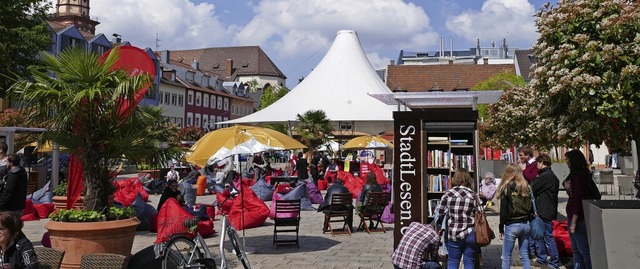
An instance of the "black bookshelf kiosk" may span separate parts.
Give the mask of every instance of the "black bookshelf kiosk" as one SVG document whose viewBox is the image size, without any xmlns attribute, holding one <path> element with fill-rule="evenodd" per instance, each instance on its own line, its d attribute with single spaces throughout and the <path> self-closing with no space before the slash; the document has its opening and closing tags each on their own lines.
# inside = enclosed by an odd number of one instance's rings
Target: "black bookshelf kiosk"
<svg viewBox="0 0 640 269">
<path fill-rule="evenodd" d="M 394 249 L 398 245 L 401 238 L 411 222 L 418 221 L 424 223 L 429 223 L 433 221 L 433 209 L 442 196 L 451 186 L 450 180 L 455 170 L 460 167 L 468 169 L 474 179 L 474 190 L 478 185 L 477 169 L 478 143 L 478 134 L 477 130 L 478 112 L 471 107 L 466 108 L 428 108 L 394 112 L 394 169 L 393 180 L 394 200 Z"/>
</svg>

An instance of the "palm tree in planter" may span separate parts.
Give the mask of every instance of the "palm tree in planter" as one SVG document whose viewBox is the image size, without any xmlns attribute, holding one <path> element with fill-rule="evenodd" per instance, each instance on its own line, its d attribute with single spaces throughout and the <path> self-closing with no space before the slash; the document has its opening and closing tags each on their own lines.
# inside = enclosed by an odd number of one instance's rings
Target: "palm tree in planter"
<svg viewBox="0 0 640 269">
<path fill-rule="evenodd" d="M 315 149 L 319 146 L 327 142 L 327 136 L 331 134 L 334 129 L 326 115 L 326 113 L 322 110 L 310 110 L 302 114 L 297 114 L 297 119 L 299 123 L 297 130 L 299 137 L 299 141 L 309 147 L 309 149 Z"/>
<path fill-rule="evenodd" d="M 145 73 L 131 75 L 125 70 L 112 68 L 118 59 L 119 49 L 115 48 L 105 58 L 81 48 L 74 48 L 60 53 L 57 58 L 47 53 L 39 56 L 45 69 L 31 68 L 32 77 L 28 80 L 19 81 L 11 87 L 10 92 L 29 112 L 31 118 L 49 123 L 51 127 L 44 135 L 46 139 L 56 142 L 73 153 L 82 165 L 85 188 L 84 209 L 107 214 L 108 199 L 114 190 L 112 169 L 125 157 L 130 162 L 136 163 L 153 154 L 157 156 L 169 156 L 174 147 L 158 147 L 162 138 L 156 133 L 151 133 L 156 127 L 152 116 L 143 109 L 136 109 L 137 104 L 130 102 L 141 88 L 150 86 L 153 78 Z"/>
</svg>

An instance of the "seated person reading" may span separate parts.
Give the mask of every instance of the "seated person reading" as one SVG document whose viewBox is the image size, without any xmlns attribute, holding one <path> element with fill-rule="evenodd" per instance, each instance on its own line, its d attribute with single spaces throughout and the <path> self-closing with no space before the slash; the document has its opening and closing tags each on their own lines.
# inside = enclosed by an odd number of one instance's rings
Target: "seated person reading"
<svg viewBox="0 0 640 269">
<path fill-rule="evenodd" d="M 336 179 L 334 183 L 329 187 L 327 191 L 323 201 L 319 206 L 317 211 L 322 212 L 327 209 L 328 209 L 331 202 L 332 196 L 333 194 L 342 193 L 351 193 L 343 184 L 342 179 Z M 353 218 L 353 207 L 349 208 L 350 213 L 347 219 L 347 223 L 349 224 L 349 229 L 353 230 L 352 226 Z M 328 227 L 323 227 L 323 231 L 326 231 Z"/>
<path fill-rule="evenodd" d="M 494 174 L 490 172 L 486 172 L 482 182 L 481 185 L 479 194 L 480 200 L 481 198 L 482 205 L 486 205 L 488 201 L 492 200 L 495 194 L 497 186 L 496 187 L 496 182 Z"/>
</svg>

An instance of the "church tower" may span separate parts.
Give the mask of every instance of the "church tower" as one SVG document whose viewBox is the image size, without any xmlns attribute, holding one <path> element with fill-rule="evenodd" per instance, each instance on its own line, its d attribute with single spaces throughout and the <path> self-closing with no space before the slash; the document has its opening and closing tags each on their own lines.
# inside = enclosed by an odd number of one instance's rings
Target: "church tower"
<svg viewBox="0 0 640 269">
<path fill-rule="evenodd" d="M 91 19 L 89 11 L 90 9 L 90 0 L 57 0 L 56 9 L 56 17 L 50 19 L 51 21 L 59 23 L 65 25 L 75 25 L 79 30 L 95 34 L 95 28 L 100 22 Z"/>
</svg>

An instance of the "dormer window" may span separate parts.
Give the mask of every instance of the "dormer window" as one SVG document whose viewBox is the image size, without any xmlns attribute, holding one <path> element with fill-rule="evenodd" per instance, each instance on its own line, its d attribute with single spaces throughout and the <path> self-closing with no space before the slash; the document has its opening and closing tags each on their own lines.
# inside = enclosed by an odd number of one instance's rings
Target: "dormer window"
<svg viewBox="0 0 640 269">
<path fill-rule="evenodd" d="M 194 83 L 194 79 L 195 73 L 190 71 L 187 71 L 185 75 L 185 80 L 189 83 Z"/>
<path fill-rule="evenodd" d="M 201 85 L 204 87 L 209 87 L 209 83 L 210 77 L 208 76 L 202 76 L 202 81 Z"/>
</svg>

